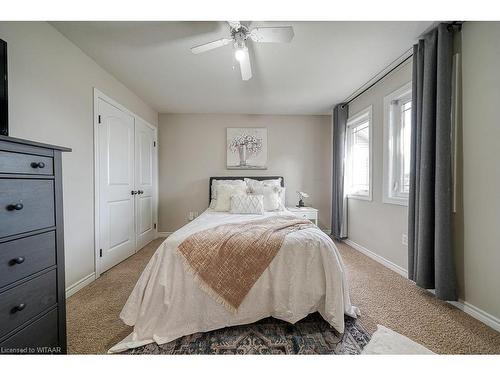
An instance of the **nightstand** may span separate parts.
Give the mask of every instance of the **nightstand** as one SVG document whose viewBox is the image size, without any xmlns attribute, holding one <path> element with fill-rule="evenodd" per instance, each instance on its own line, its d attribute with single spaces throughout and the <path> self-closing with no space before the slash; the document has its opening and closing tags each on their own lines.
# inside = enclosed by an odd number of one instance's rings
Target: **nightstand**
<svg viewBox="0 0 500 375">
<path fill-rule="evenodd" d="M 288 210 L 293 213 L 297 217 L 311 220 L 314 224 L 318 225 L 318 210 L 314 208 L 310 207 L 287 207 L 287 211 Z"/>
</svg>

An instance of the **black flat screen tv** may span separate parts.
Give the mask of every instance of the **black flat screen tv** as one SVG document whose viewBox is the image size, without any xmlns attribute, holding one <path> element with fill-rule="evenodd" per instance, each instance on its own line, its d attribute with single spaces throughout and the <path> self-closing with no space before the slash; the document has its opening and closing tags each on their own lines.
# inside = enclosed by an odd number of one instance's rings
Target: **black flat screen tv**
<svg viewBox="0 0 500 375">
<path fill-rule="evenodd" d="M 8 135 L 8 91 L 7 68 L 7 43 L 0 38 L 0 135 Z"/>
</svg>

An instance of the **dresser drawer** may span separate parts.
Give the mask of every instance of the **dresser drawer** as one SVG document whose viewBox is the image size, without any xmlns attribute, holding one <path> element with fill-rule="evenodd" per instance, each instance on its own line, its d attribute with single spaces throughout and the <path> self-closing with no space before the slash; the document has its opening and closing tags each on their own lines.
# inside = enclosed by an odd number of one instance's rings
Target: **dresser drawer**
<svg viewBox="0 0 500 375">
<path fill-rule="evenodd" d="M 31 348 L 35 351 L 30 354 L 44 353 L 43 348 L 53 348 L 58 346 L 58 322 L 57 309 L 54 309 L 10 337 L 0 343 L 1 352 L 8 354 L 9 353 L 19 353 L 26 354 L 29 352 L 24 349 Z M 21 349 L 17 351 L 10 351 L 7 349 Z"/>
<path fill-rule="evenodd" d="M 0 338 L 43 311 L 54 305 L 57 302 L 56 269 L 17 286 L 0 294 Z"/>
<path fill-rule="evenodd" d="M 45 175 L 53 175 L 53 158 L 45 156 L 41 156 L 4 151 L 0 151 L 0 174 L 22 174 Z"/>
<path fill-rule="evenodd" d="M 0 288 L 6 285 L 56 264 L 56 248 L 55 231 L 49 232 L 27 237 L 12 241 L 0 243 Z"/>
<path fill-rule="evenodd" d="M 12 235 L 53 226 L 55 225 L 54 199 L 54 180 L 9 179 L 0 179 L 0 237 Z"/>
</svg>

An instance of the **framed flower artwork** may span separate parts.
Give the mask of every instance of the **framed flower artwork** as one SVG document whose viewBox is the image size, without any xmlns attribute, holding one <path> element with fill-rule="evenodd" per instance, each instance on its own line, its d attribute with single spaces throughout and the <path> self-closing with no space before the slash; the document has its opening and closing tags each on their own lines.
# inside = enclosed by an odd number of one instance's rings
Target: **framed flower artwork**
<svg viewBox="0 0 500 375">
<path fill-rule="evenodd" d="M 267 128 L 227 128 L 227 169 L 267 169 Z"/>
</svg>

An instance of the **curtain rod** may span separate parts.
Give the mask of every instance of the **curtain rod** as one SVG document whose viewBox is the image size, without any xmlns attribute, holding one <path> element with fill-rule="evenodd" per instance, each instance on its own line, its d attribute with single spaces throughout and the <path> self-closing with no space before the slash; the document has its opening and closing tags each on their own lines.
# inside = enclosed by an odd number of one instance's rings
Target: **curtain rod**
<svg viewBox="0 0 500 375">
<path fill-rule="evenodd" d="M 376 76 L 375 76 L 368 81 L 362 86 L 360 88 L 362 91 L 357 94 L 352 98 L 348 97 L 342 102 L 345 104 L 349 104 L 371 88 L 407 61 L 413 56 L 413 47 L 412 47 L 388 65 L 389 66 L 400 59 L 404 56 L 409 53 L 410 54 L 387 72 L 370 84 L 369 82 L 373 80 Z M 449 28 L 457 27 L 458 31 L 461 31 L 462 26 L 465 21 L 453 21 L 449 23 Z M 370 85 L 364 89 L 361 88 L 368 84 Z"/>
<path fill-rule="evenodd" d="M 351 98 L 348 97 L 344 102 L 345 104 L 349 104 L 363 94 L 370 89 L 387 76 L 406 62 L 413 57 L 413 48 L 412 48 L 408 50 L 402 55 L 392 62 L 399 60 L 402 56 L 403 56 L 410 52 L 411 50 L 411 53 L 396 65 L 373 82 L 367 87 L 353 97 Z M 365 85 L 369 83 L 373 78 L 368 81 Z M 390 66 L 392 63 L 388 65 Z"/>
</svg>

